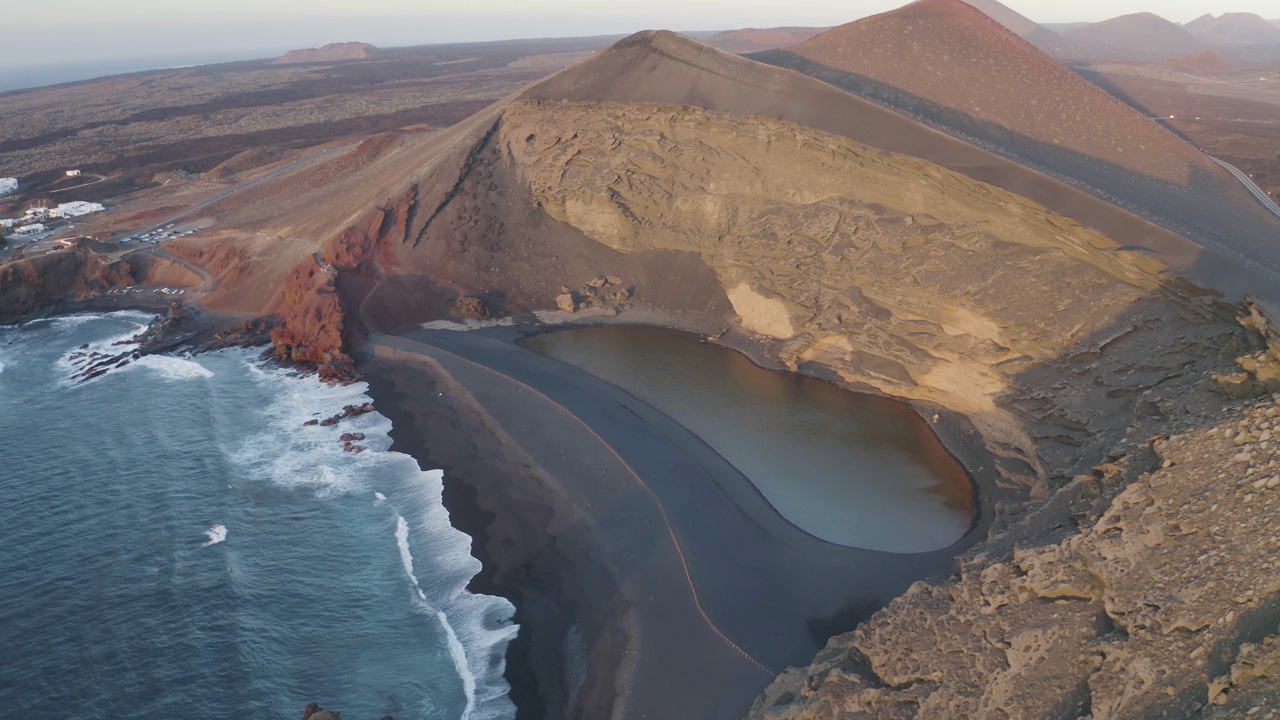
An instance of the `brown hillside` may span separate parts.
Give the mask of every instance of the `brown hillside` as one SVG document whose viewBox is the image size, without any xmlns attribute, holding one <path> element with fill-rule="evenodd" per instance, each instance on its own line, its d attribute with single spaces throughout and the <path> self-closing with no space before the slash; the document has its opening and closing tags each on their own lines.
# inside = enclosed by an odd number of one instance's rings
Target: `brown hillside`
<svg viewBox="0 0 1280 720">
<path fill-rule="evenodd" d="M 839 27 L 788 50 L 827 67 L 869 78 L 1049 145 L 1067 149 L 1152 177 L 1186 186 L 1196 169 L 1208 169 L 1209 163 L 1194 148 L 1082 78 L 960 0 L 924 0 L 897 10 Z"/>
<path fill-rule="evenodd" d="M 1225 13 L 1217 17 L 1207 14 L 1189 23 L 1184 26 L 1190 33 L 1207 44 L 1226 47 L 1240 45 L 1263 45 L 1280 43 L 1280 29 L 1258 15 L 1251 13 Z"/>
<path fill-rule="evenodd" d="M 1205 51 L 1177 58 L 1168 59 L 1161 62 L 1161 66 L 1177 71 L 1195 75 L 1217 75 L 1229 73 L 1236 69 L 1234 65 L 1212 51 Z"/>
<path fill-rule="evenodd" d="M 1137 13 L 1118 17 L 1067 32 L 1064 36 L 1069 40 L 1086 45 L 1123 48 L 1126 53 L 1152 60 L 1156 60 L 1181 56 L 1206 49 L 1204 43 L 1182 27 L 1151 13 Z"/>
<path fill-rule="evenodd" d="M 733 53 L 746 54 L 784 47 L 802 42 L 826 30 L 828 28 L 806 27 L 780 27 L 763 29 L 750 28 L 723 32 L 712 35 L 705 39 L 706 44 Z"/>
<path fill-rule="evenodd" d="M 286 64 L 341 61 L 346 60 L 365 59 L 369 57 L 372 50 L 377 50 L 374 45 L 358 42 L 329 43 L 320 48 L 315 48 L 292 50 L 279 58 L 272 60 L 269 64 Z"/>
</svg>

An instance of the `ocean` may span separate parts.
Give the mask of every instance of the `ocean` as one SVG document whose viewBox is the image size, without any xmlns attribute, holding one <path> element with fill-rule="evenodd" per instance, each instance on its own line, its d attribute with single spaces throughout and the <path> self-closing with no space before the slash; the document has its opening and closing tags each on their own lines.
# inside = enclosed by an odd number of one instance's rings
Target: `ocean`
<svg viewBox="0 0 1280 720">
<path fill-rule="evenodd" d="M 335 427 L 303 426 L 369 400 L 362 384 L 334 388 L 262 361 L 253 349 L 144 357 L 85 382 L 74 379 L 78 365 L 90 351 L 120 353 L 151 316 L 127 312 L 48 319 L 0 329 L 0 688 L 6 711 L 26 720 L 77 718 L 173 718 L 191 714 L 227 718 L 296 718 L 311 701 L 340 711 L 347 720 L 485 719 L 515 716 L 502 676 L 505 648 L 517 631 L 510 602 L 464 589 L 481 565 L 470 555 L 470 538 L 452 528 L 441 500 L 441 471 L 421 471 L 410 456 L 388 451 L 390 422 L 376 412 L 345 419 Z M 364 453 L 344 452 L 341 433 L 364 433 Z"/>
</svg>

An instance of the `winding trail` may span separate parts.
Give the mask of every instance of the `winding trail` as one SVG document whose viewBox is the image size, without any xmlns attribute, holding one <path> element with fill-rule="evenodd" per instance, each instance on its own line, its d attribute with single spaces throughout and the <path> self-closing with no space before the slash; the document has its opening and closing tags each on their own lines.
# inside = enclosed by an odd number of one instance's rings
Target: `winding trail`
<svg viewBox="0 0 1280 720">
<path fill-rule="evenodd" d="M 94 175 L 97 179 L 92 181 L 73 186 L 48 191 L 50 194 L 54 194 L 87 187 L 103 182 L 107 179 L 105 176 L 99 175 Z"/>
</svg>

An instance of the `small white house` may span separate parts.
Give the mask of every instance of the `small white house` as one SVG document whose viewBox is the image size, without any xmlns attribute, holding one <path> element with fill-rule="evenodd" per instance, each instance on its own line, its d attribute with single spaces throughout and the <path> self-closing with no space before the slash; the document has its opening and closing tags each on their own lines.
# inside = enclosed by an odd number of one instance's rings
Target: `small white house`
<svg viewBox="0 0 1280 720">
<path fill-rule="evenodd" d="M 43 224 L 35 223 L 19 227 L 15 232 L 15 236 L 26 236 L 35 235 L 43 232 L 47 229 Z"/>
<path fill-rule="evenodd" d="M 74 177 L 81 176 L 82 170 L 77 169 L 66 170 L 65 175 L 68 177 Z"/>
<path fill-rule="evenodd" d="M 105 207 L 102 204 L 82 201 L 72 201 L 74 202 L 65 203 L 49 211 L 49 216 L 68 218 L 76 217 L 104 211 Z"/>
<path fill-rule="evenodd" d="M 13 193 L 17 191 L 19 186 L 17 178 L 5 177 L 7 178 L 0 178 L 0 196 Z"/>
</svg>

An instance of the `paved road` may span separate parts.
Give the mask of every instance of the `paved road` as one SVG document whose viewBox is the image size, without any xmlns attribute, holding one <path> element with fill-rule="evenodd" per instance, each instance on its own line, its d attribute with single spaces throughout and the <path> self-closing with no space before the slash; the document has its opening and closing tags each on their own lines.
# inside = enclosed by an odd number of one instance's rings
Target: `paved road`
<svg viewBox="0 0 1280 720">
<path fill-rule="evenodd" d="M 208 272 L 205 268 L 177 257 L 157 247 L 158 248 L 146 248 L 138 252 L 147 254 L 167 260 L 177 264 L 195 273 L 201 278 L 202 286 L 198 290 L 207 290 L 211 288 L 215 280 L 214 276 Z"/>
<path fill-rule="evenodd" d="M 1269 211 L 1278 218 L 1280 218 L 1280 206 L 1269 195 L 1253 182 L 1249 176 L 1233 165 L 1212 156 L 1205 154 L 1211 160 L 1228 171 L 1248 189 L 1251 194 Z"/>
<path fill-rule="evenodd" d="M 48 191 L 52 194 L 59 193 L 75 189 L 79 189 L 103 182 L 107 179 L 105 176 L 97 175 L 93 175 L 98 179 L 89 182 L 65 188 Z"/>
<path fill-rule="evenodd" d="M 327 150 L 317 154 L 288 164 L 259 177 L 236 186 L 214 197 L 197 204 L 132 233 L 133 237 L 162 228 L 169 223 L 173 223 L 192 214 L 205 209 L 253 186 L 317 161 L 340 153 L 354 145 L 349 145 L 331 151 Z"/>
</svg>

